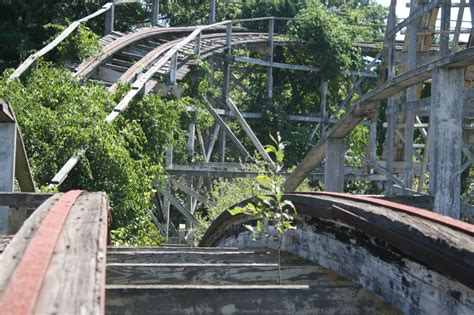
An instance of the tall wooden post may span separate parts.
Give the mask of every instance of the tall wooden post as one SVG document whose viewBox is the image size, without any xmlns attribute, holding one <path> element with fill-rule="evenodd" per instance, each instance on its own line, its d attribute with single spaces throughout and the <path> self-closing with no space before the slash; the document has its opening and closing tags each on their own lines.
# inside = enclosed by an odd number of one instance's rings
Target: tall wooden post
<svg viewBox="0 0 474 315">
<path fill-rule="evenodd" d="M 387 109 L 386 114 L 387 124 L 386 147 L 386 168 L 389 173 L 393 175 L 394 144 L 395 132 L 395 119 L 396 115 L 394 114 L 395 106 L 395 98 L 392 96 L 387 99 Z M 394 48 L 395 50 L 395 35 L 394 35 L 387 39 L 387 57 L 388 79 L 392 79 L 395 75 Z M 396 8 L 397 0 L 391 0 L 390 8 L 387 23 L 387 33 L 391 31 L 395 26 L 396 22 Z M 386 190 L 390 192 L 390 188 L 394 183 L 388 178 Z"/>
<path fill-rule="evenodd" d="M 201 45 L 202 37 L 202 33 L 200 32 L 197 37 L 195 41 L 195 44 L 194 53 L 197 57 L 198 56 L 201 54 Z"/>
<path fill-rule="evenodd" d="M 106 36 L 114 31 L 115 6 L 112 2 L 112 5 L 110 9 L 106 12 L 105 17 L 105 30 L 104 32 Z"/>
<path fill-rule="evenodd" d="M 406 111 L 405 128 L 405 140 L 404 161 L 405 165 L 404 184 L 407 188 L 411 188 L 413 180 L 413 156 L 414 152 L 413 145 L 415 116 L 412 110 Z M 417 38 L 418 20 L 416 20 L 408 26 L 408 56 L 407 69 L 411 70 L 416 68 L 417 56 Z M 412 86 L 407 89 L 406 100 L 408 102 L 412 102 L 416 100 L 416 86 Z M 410 0 L 410 14 L 412 14 L 418 9 L 417 0 Z"/>
<path fill-rule="evenodd" d="M 462 123 L 463 101 L 464 77 L 464 68 L 443 69 L 439 68 L 433 71 L 430 116 L 431 131 L 432 135 L 431 139 L 432 143 L 430 147 L 429 178 L 430 195 L 434 196 L 434 211 L 458 219 L 460 215 L 461 175 Z"/>
<path fill-rule="evenodd" d="M 169 83 L 170 85 L 174 85 L 176 84 L 177 72 L 177 59 L 178 57 L 176 52 L 171 58 L 170 63 L 171 61 L 171 65 L 169 73 Z"/>
<path fill-rule="evenodd" d="M 216 4 L 217 0 L 209 0 L 210 2 L 209 19 L 209 24 L 213 24 L 216 23 Z"/>
<path fill-rule="evenodd" d="M 345 153 L 345 138 L 330 138 L 327 142 L 326 146 L 324 178 L 325 187 L 325 191 L 338 192 L 343 192 L 344 188 L 344 175 Z"/>
<path fill-rule="evenodd" d="M 224 77 L 222 91 L 222 99 L 224 103 L 229 93 L 230 76 L 231 72 L 231 63 L 230 59 L 232 58 L 232 22 L 229 22 L 226 26 L 226 54 L 224 64 Z"/>
<path fill-rule="evenodd" d="M 226 134 L 224 129 L 222 127 L 221 130 L 220 147 L 220 159 L 223 164 L 225 162 L 225 158 L 226 142 Z"/>
<path fill-rule="evenodd" d="M 2 100 L 0 100 L 0 192 L 13 192 L 14 188 L 16 141 L 16 124 L 13 115 L 10 113 L 8 105 Z M 8 219 L 9 221 L 9 207 L 4 206 L 0 206 L 0 235 L 9 233 Z"/>
<path fill-rule="evenodd" d="M 450 22 L 451 1 L 449 0 L 443 0 L 445 1 L 441 1 L 442 5 L 441 18 L 441 23 L 440 46 L 440 54 L 441 56 L 445 56 L 449 54 L 449 40 Z"/>
<path fill-rule="evenodd" d="M 269 21 L 268 39 L 268 43 L 267 60 L 272 63 L 273 63 L 274 46 L 274 28 L 275 20 L 272 16 Z M 271 65 L 267 70 L 267 97 L 272 98 L 273 96 L 273 68 Z"/>
<path fill-rule="evenodd" d="M 325 121 L 324 120 L 328 117 L 327 112 L 327 104 L 328 86 L 328 82 L 324 80 L 321 82 L 320 89 L 320 97 L 321 117 L 322 119 L 320 125 L 320 138 L 322 138 L 326 127 Z"/>
<path fill-rule="evenodd" d="M 152 11 L 152 17 L 151 22 L 153 26 L 158 26 L 159 24 L 159 7 L 160 1 L 158 0 L 153 0 Z"/>
</svg>

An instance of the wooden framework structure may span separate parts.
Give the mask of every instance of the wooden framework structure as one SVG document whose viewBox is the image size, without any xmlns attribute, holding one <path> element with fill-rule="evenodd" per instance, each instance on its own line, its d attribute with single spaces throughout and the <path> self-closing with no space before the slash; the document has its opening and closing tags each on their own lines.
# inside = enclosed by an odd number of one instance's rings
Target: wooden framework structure
<svg viewBox="0 0 474 315">
<path fill-rule="evenodd" d="M 380 182 L 386 193 L 423 194 L 426 174 L 431 174 L 429 191 L 435 202 L 435 211 L 458 218 L 461 212 L 470 216 L 474 213 L 471 207 L 462 204 L 460 197 L 460 173 L 471 166 L 474 159 L 472 127 L 474 112 L 471 103 L 474 93 L 470 88 L 474 55 L 470 40 L 466 43 L 460 43 L 460 34 L 467 32 L 461 28 L 465 3 L 452 4 L 460 9 L 454 30 L 450 29 L 450 4 L 436 0 L 428 3 L 413 1 L 410 5 L 410 16 L 398 24 L 395 13 L 396 1 L 391 2 L 383 51 L 377 53 L 370 43 L 355 44 L 374 59 L 361 71 L 353 71 L 353 89 L 335 112 L 328 112 L 327 99 L 328 81 L 318 82 L 321 99 L 321 114 L 289 115 L 288 120 L 315 124 L 310 139 L 319 133 L 319 140 L 293 173 L 288 174 L 284 186 L 287 191 L 294 191 L 305 178 L 323 180 L 327 191 L 343 191 L 344 180 L 361 179 Z M 30 57 L 14 73 L 10 79 L 18 78 L 39 58 L 54 48 L 84 22 L 106 13 L 105 36 L 102 40 L 102 53 L 80 64 L 74 71 L 74 76 L 103 83 L 113 92 L 119 82 L 130 82 L 133 88 L 115 107 L 106 119 L 110 124 L 125 110 L 136 96 L 155 92 L 179 96 L 181 92 L 177 82 L 186 76 L 195 62 L 194 55 L 210 60 L 212 77 L 217 70 L 224 74 L 221 99 L 206 98 L 206 108 L 216 121 L 214 128 L 206 133 L 192 124 L 188 128 L 188 161 L 192 160 L 197 148 L 205 158 L 204 163 L 175 164 L 172 145 L 168 149 L 166 168 L 170 176 L 169 185 L 159 188 L 161 197 L 159 204 L 165 223 L 159 227 L 168 235 L 170 229 L 169 214 L 171 204 L 190 222 L 197 223 L 193 215 L 197 203 L 211 204 L 202 197 L 201 190 L 209 177 L 254 177 L 255 173 L 242 170 L 241 166 L 226 162 L 226 153 L 230 152 L 243 161 L 252 161 L 252 151 L 256 150 L 266 161 L 272 162 L 247 120 L 260 118 L 263 114 L 241 112 L 228 93 L 237 87 L 245 89 L 242 83 L 252 72 L 264 67 L 267 74 L 267 97 L 273 97 L 273 68 L 316 72 L 320 69 L 313 65 L 293 65 L 275 62 L 273 58 L 275 47 L 281 45 L 295 45 L 275 34 L 275 22 L 284 22 L 289 19 L 271 17 L 215 22 L 216 1 L 210 1 L 210 24 L 205 26 L 168 28 L 155 27 L 139 29 L 127 34 L 114 32 L 114 6 L 132 1 L 126 0 L 104 5 L 99 11 L 75 22 L 46 47 Z M 365 168 L 358 170 L 344 168 L 345 137 L 357 124 L 365 124 L 370 130 Z M 377 118 L 381 107 L 386 109 L 387 122 L 382 125 L 386 130 L 385 148 L 381 158 L 376 155 Z M 80 155 L 88 148 L 78 148 L 77 152 L 52 179 L 53 184 L 60 185 L 78 162 Z M 352 99 L 365 77 L 380 77 L 380 86 L 356 99 Z M 245 147 L 229 126 L 228 119 L 235 119 L 253 145 L 253 150 Z M 251 32 L 239 26 L 249 22 L 268 22 L 268 32 Z M 260 52 L 262 59 L 243 57 L 232 53 L 239 47 Z M 159 24 L 159 0 L 153 0 L 151 23 L 154 27 Z M 420 99 L 421 88 L 431 84 L 431 98 Z M 173 195 L 173 190 L 187 194 L 186 205 L 181 204 Z M 370 71 L 380 59 L 383 71 L 378 75 Z M 242 72 L 235 66 L 240 63 L 253 64 Z M 442 23 L 440 31 L 434 27 L 440 11 Z M 419 132 L 426 143 L 412 143 Z M 404 42 L 395 41 L 398 32 L 406 34 Z M 439 45 L 433 43 L 433 34 L 440 34 L 441 41 Z M 219 144 L 219 160 L 210 161 Z M 417 191 L 412 191 L 414 179 L 418 181 Z M 343 108 L 346 113 L 342 118 L 336 119 Z M 229 151 L 229 141 L 234 149 Z M 454 41 L 449 43 L 450 33 Z"/>
<path fill-rule="evenodd" d="M 35 189 L 21 135 L 12 110 L 5 101 L 0 103 L 0 234 L 16 234 L 4 252 L 0 243 L 0 309 L 3 314 L 83 313 L 128 312 L 127 305 L 146 313 L 150 308 L 181 311 L 183 305 L 195 310 L 205 307 L 217 312 L 230 303 L 243 312 L 259 309 L 262 296 L 272 303 L 266 309 L 312 311 L 347 312 L 357 308 L 361 312 L 468 313 L 473 309 L 474 271 L 473 226 L 458 220 L 460 213 L 473 216 L 472 207 L 463 205 L 460 196 L 460 175 L 474 163 L 473 145 L 474 93 L 472 89 L 474 57 L 471 37 L 467 43 L 459 42 L 465 1 L 458 4 L 437 0 L 426 2 L 410 1 L 410 16 L 397 24 L 395 12 L 396 0 L 391 0 L 383 51 L 371 54 L 376 57 L 361 71 L 353 71 L 353 90 L 334 112 L 329 112 L 327 104 L 328 81 L 318 82 L 322 110 L 319 114 L 289 115 L 288 120 L 315 124 L 309 139 L 320 135 L 314 147 L 293 173 L 286 173 L 285 189 L 290 192 L 295 190 L 305 178 L 324 181 L 327 193 L 289 193 L 284 197 L 296 204 L 298 229 L 285 236 L 282 249 L 300 257 L 286 254 L 285 279 L 294 283 L 281 286 L 261 284 L 276 273 L 276 265 L 269 262 L 269 251 L 205 248 L 191 252 L 174 248 L 110 248 L 106 273 L 108 201 L 104 193 L 73 191 L 63 194 L 29 194 Z M 137 0 L 115 0 L 89 16 L 73 23 L 51 43 L 30 57 L 12 74 L 11 79 L 18 78 L 38 59 L 53 49 L 83 23 L 102 14 L 107 14 L 102 54 L 83 62 L 73 71 L 76 78 L 99 81 L 113 91 L 119 82 L 129 82 L 133 86 L 105 120 L 110 124 L 125 110 L 136 96 L 150 93 L 181 94 L 177 82 L 187 75 L 195 61 L 190 54 L 210 59 L 213 83 L 215 71 L 223 72 L 222 96 L 216 99 L 209 96 L 203 101 L 216 124 L 207 134 L 193 123 L 188 126 L 188 161 L 192 161 L 197 146 L 204 159 L 202 163 L 174 164 L 172 144 L 167 148 L 166 169 L 169 176 L 166 187 L 158 187 L 158 204 L 164 223 L 151 214 L 155 223 L 169 239 L 179 237 L 190 242 L 193 237 L 171 220 L 170 207 L 179 211 L 189 227 L 199 223 L 194 214 L 198 202 L 208 208 L 212 203 L 201 192 L 210 177 L 253 177 L 257 174 L 227 160 L 225 154 L 232 153 L 241 160 L 252 161 L 252 152 L 232 130 L 228 120 L 235 119 L 253 147 L 267 162 L 272 163 L 248 121 L 261 118 L 261 113 L 241 112 L 230 95 L 253 72 L 265 66 L 267 97 L 273 97 L 273 68 L 318 72 L 315 65 L 294 65 L 274 62 L 275 46 L 295 44 L 275 35 L 275 17 L 216 22 L 216 0 L 210 1 L 209 25 L 179 28 L 159 28 L 159 0 L 153 0 L 151 27 L 124 34 L 113 31 L 115 5 Z M 249 232 L 242 229 L 242 223 L 255 224 L 255 218 L 223 212 L 203 237 L 202 246 L 277 248 L 272 238 L 253 240 Z M 345 137 L 360 123 L 370 129 L 365 168 L 359 169 L 345 167 Z M 354 179 L 380 182 L 389 195 L 421 194 L 429 172 L 429 195 L 380 197 L 343 195 L 344 181 Z M 353 101 L 353 95 L 365 77 L 378 76 L 369 70 L 381 60 L 380 85 Z M 376 154 L 377 116 L 385 108 L 385 148 L 381 158 Z M 72 157 L 51 181 L 58 186 L 63 182 L 87 148 L 78 148 L 78 154 Z M 255 21 L 268 22 L 268 32 L 251 32 L 235 25 Z M 262 59 L 244 57 L 232 54 L 237 47 L 259 51 Z M 450 10 L 451 6 L 460 7 L 455 29 L 450 28 Z M 210 303 L 204 298 L 218 290 L 221 304 Z M 430 98 L 421 98 L 421 88 L 430 85 Z M 400 30 L 406 34 L 403 43 L 395 41 Z M 15 177 L 23 193 L 13 193 Z M 245 63 L 254 65 L 242 71 L 235 64 Z M 176 196 L 179 191 L 187 196 L 184 205 Z M 441 9 L 441 30 L 434 27 Z M 245 297 L 244 301 L 233 302 L 235 293 Z M 440 34 L 440 45 L 433 43 L 433 34 Z M 227 284 L 215 286 L 216 275 Z M 218 160 L 212 161 L 213 153 L 219 145 Z M 417 191 L 411 189 L 416 178 L 418 182 Z M 275 233 L 273 227 L 265 226 L 269 234 Z M 311 283 L 315 274 L 321 282 Z M 474 3 L 468 7 L 474 17 Z M 299 305 L 295 295 L 306 302 Z M 424 139 L 424 143 L 414 143 L 416 139 Z M 176 265 L 177 257 L 185 262 Z M 343 108 L 346 114 L 337 118 Z M 361 43 L 366 49 L 372 44 Z M 109 297 L 105 302 L 105 289 Z"/>
</svg>

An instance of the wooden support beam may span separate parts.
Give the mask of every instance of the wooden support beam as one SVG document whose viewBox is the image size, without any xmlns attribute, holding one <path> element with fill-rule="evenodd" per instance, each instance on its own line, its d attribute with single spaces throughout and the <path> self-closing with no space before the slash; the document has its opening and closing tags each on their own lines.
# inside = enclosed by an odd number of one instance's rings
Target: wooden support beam
<svg viewBox="0 0 474 315">
<path fill-rule="evenodd" d="M 226 25 L 226 57 L 224 61 L 224 67 L 223 72 L 224 74 L 222 90 L 222 99 L 225 100 L 229 94 L 230 88 L 229 88 L 231 73 L 231 62 L 230 57 L 232 53 L 232 30 L 233 26 L 231 22 Z"/>
<path fill-rule="evenodd" d="M 220 160 L 223 164 L 225 162 L 226 148 L 226 134 L 224 130 L 224 129 L 221 130 L 220 145 L 220 153 L 219 151 L 220 156 Z"/>
<path fill-rule="evenodd" d="M 449 48 L 449 38 L 450 22 L 451 0 L 442 0 L 441 3 L 442 10 L 441 11 L 441 23 L 440 46 L 440 55 L 441 57 L 446 56 L 450 53 Z"/>
<path fill-rule="evenodd" d="M 432 139 L 433 143 L 430 147 L 430 195 L 434 195 L 434 211 L 438 213 L 459 219 L 461 206 L 460 204 L 461 200 L 460 192 L 461 184 L 461 161 L 462 139 L 462 99 L 464 83 L 464 68 L 450 69 L 437 68 L 433 73 L 432 88 L 430 124 L 437 127 L 432 128 L 433 135 Z"/>
<path fill-rule="evenodd" d="M 238 62 L 249 63 L 251 64 L 263 66 L 284 69 L 293 70 L 304 71 L 315 72 L 319 72 L 320 68 L 318 67 L 307 66 L 301 65 L 295 65 L 283 63 L 274 62 L 245 57 L 237 56 L 232 56 L 232 60 Z"/>
<path fill-rule="evenodd" d="M 177 52 L 173 54 L 171 58 L 171 64 L 169 74 L 169 83 L 170 85 L 174 85 L 176 84 L 177 74 L 177 64 L 178 54 Z"/>
<path fill-rule="evenodd" d="M 165 163 L 167 167 L 171 167 L 173 164 L 173 144 L 174 143 L 170 142 L 167 147 L 165 162 Z"/>
<path fill-rule="evenodd" d="M 208 0 L 210 1 L 209 18 L 209 24 L 213 24 L 216 23 L 216 10 L 217 0 Z"/>
<path fill-rule="evenodd" d="M 207 199 L 191 188 L 184 184 L 174 179 L 170 179 L 171 184 L 183 192 L 190 196 L 191 196 L 206 206 L 209 207 L 211 204 Z"/>
<path fill-rule="evenodd" d="M 462 22 L 464 14 L 465 2 L 465 0 L 460 0 L 460 1 L 456 23 L 455 30 L 452 43 L 452 48 L 451 52 L 455 53 L 458 49 L 459 40 L 461 29 Z"/>
<path fill-rule="evenodd" d="M 152 15 L 151 22 L 153 26 L 158 26 L 159 24 L 159 10 L 160 0 L 153 0 L 152 9 Z"/>
<path fill-rule="evenodd" d="M 200 149 L 201 149 L 201 153 L 204 158 L 206 158 L 207 155 L 204 141 L 200 128 L 196 127 L 196 133 Z"/>
<path fill-rule="evenodd" d="M 257 172 L 242 170 L 240 166 L 239 167 L 227 166 L 228 163 L 219 163 L 221 166 L 213 165 L 215 166 L 198 165 L 194 165 L 195 163 L 191 165 L 174 165 L 173 168 L 167 168 L 166 171 L 169 175 L 178 176 L 214 177 L 227 178 L 254 178 L 262 173 Z M 360 170 L 352 168 L 345 168 L 344 173 L 344 180 L 382 181 L 386 181 L 388 177 L 384 174 L 382 175 L 376 174 L 367 174 Z M 315 181 L 324 181 L 324 172 L 319 170 L 319 171 L 312 172 L 308 175 L 308 179 Z M 291 173 L 283 172 L 278 174 L 285 177 L 289 177 Z"/>
<path fill-rule="evenodd" d="M 188 138 L 187 151 L 188 157 L 188 161 L 191 162 L 194 154 L 195 142 L 195 134 L 196 126 L 194 123 L 190 123 L 189 125 Z"/>
<path fill-rule="evenodd" d="M 322 81 L 320 87 L 320 105 L 321 117 L 323 118 L 327 118 L 327 102 L 328 86 L 328 82 L 326 81 Z M 321 129 L 320 131 L 320 135 L 321 137 L 324 133 L 326 129 L 326 125 L 323 123 L 320 124 Z"/>
<path fill-rule="evenodd" d="M 226 99 L 226 104 L 231 111 L 233 112 L 237 119 L 239 123 L 252 142 L 255 146 L 262 157 L 265 160 L 271 164 L 273 164 L 274 163 L 270 156 L 266 153 L 264 148 L 249 125 L 248 124 L 245 119 L 241 114 L 237 107 L 231 99 L 232 98 L 228 97 Z"/>
<path fill-rule="evenodd" d="M 0 109 L 1 107 L 0 116 L 0 192 L 13 192 L 14 188 L 16 152 L 16 143 L 17 129 L 13 114 L 9 110 L 8 104 L 2 100 L 0 100 Z M 5 206 L 0 206 L 0 234 L 7 234 L 8 230 L 9 212 L 9 207 Z"/>
<path fill-rule="evenodd" d="M 269 19 L 268 38 L 268 43 L 267 60 L 271 63 L 273 63 L 274 45 L 274 28 L 275 20 L 276 19 L 273 18 Z M 273 96 L 273 67 L 268 67 L 267 72 L 267 78 L 266 87 L 267 97 L 272 98 Z"/>
<path fill-rule="evenodd" d="M 219 132 L 221 128 L 219 124 L 217 122 L 214 127 L 214 129 L 211 138 L 209 142 L 209 146 L 207 150 L 207 154 L 205 158 L 205 161 L 208 162 L 210 161 L 215 144 L 219 134 Z"/>
<path fill-rule="evenodd" d="M 324 171 L 324 175 L 325 191 L 336 192 L 344 192 L 344 165 L 345 159 L 346 143 L 344 138 L 338 138 L 340 139 L 333 138 L 328 141 L 326 145 L 325 167 Z"/>
<path fill-rule="evenodd" d="M 179 212 L 190 222 L 196 225 L 200 225 L 200 223 L 189 210 L 184 207 L 173 195 L 164 190 L 163 191 L 160 187 L 160 191 Z"/>
<path fill-rule="evenodd" d="M 414 129 L 413 127 L 415 119 L 414 112 L 408 111 L 405 116 L 405 141 L 404 156 L 405 166 L 404 183 L 406 188 L 411 188 L 414 175 L 413 172 L 413 157 L 414 151 L 413 147 L 414 135 Z M 414 20 L 408 27 L 408 54 L 407 69 L 412 70 L 416 68 L 417 52 L 417 34 L 418 20 Z M 407 88 L 406 97 L 407 102 L 411 102 L 416 101 L 416 86 L 411 86 Z M 410 14 L 412 14 L 418 10 L 418 0 L 410 0 Z"/>
<path fill-rule="evenodd" d="M 222 130 L 222 131 L 226 133 L 237 148 L 241 153 L 244 158 L 249 158 L 251 157 L 247 150 L 245 148 L 232 131 L 225 122 L 216 112 L 210 103 L 207 99 L 203 99 L 203 103 L 215 120 L 220 126 Z"/>
<path fill-rule="evenodd" d="M 106 35 L 110 34 L 114 31 L 115 9 L 115 5 L 116 4 L 112 3 L 110 9 L 106 11 L 105 22 L 104 35 Z"/>
<path fill-rule="evenodd" d="M 375 114 L 371 119 L 369 139 L 368 148 L 368 156 L 370 160 L 376 161 L 377 159 L 377 131 L 377 117 Z"/>
<path fill-rule="evenodd" d="M 201 45 L 202 37 L 202 33 L 199 33 L 196 38 L 195 42 L 194 53 L 196 56 L 200 56 L 201 54 Z"/>
<path fill-rule="evenodd" d="M 388 124 L 386 136 L 386 166 L 389 174 L 393 174 L 394 145 L 395 137 L 395 115 L 389 113 L 395 106 L 395 98 L 391 95 L 387 101 L 386 117 Z M 395 39 L 395 35 L 385 38 L 384 48 L 386 52 L 387 75 L 389 80 L 395 76 L 396 65 L 395 58 L 395 48 L 396 44 Z M 391 0 L 387 22 L 386 34 L 395 27 L 396 19 L 396 12 L 397 0 Z M 389 177 L 387 188 L 391 187 L 393 184 Z M 385 81 L 381 76 L 381 82 Z M 380 72 L 383 73 L 384 69 Z"/>
</svg>

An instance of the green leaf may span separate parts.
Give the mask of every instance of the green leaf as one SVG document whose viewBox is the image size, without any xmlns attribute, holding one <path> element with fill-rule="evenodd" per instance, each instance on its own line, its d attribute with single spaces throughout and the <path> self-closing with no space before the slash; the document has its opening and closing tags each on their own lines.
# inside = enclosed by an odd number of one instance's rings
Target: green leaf
<svg viewBox="0 0 474 315">
<path fill-rule="evenodd" d="M 272 179 L 266 175 L 260 174 L 255 179 L 258 183 L 259 184 L 267 188 L 271 188 L 272 184 Z"/>
<path fill-rule="evenodd" d="M 245 209 L 241 207 L 237 207 L 235 208 L 227 211 L 233 216 L 235 216 L 236 215 L 245 213 Z"/>
<path fill-rule="evenodd" d="M 264 232 L 263 231 L 263 225 L 260 219 L 259 221 L 258 219 L 257 224 L 257 231 L 260 233 Z"/>
</svg>

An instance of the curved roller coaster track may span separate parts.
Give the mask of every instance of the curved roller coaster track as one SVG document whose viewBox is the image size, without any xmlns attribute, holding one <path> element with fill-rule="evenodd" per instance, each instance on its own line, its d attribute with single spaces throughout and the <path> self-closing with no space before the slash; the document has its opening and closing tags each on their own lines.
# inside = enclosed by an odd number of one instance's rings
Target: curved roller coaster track
<svg viewBox="0 0 474 315">
<path fill-rule="evenodd" d="M 288 115 L 288 121 L 312 124 L 311 140 L 320 135 L 313 147 L 293 172 L 283 172 L 285 199 L 293 202 L 297 210 L 296 229 L 284 234 L 282 265 L 277 268 L 274 257 L 279 248 L 273 237 L 255 239 L 242 224 L 255 224 L 257 218 L 244 215 L 232 216 L 226 211 L 214 221 L 202 239 L 200 248 L 175 247 L 193 236 L 176 226 L 185 221 L 189 226 L 200 224 L 194 215 L 197 203 L 207 207 L 212 204 L 201 191 L 209 177 L 250 178 L 259 175 L 236 163 L 226 162 L 226 139 L 230 140 L 236 160 L 252 161 L 251 150 L 242 143 L 251 143 L 267 163 L 273 163 L 248 121 L 262 118 L 262 113 L 243 112 L 229 94 L 235 87 L 249 93 L 241 83 L 257 70 L 266 73 L 266 94 L 273 97 L 273 69 L 318 72 L 319 66 L 290 64 L 274 61 L 274 48 L 278 46 L 297 47 L 305 44 L 275 33 L 275 22 L 286 23 L 286 18 L 267 17 L 224 21 L 207 25 L 182 27 L 156 27 L 159 1 L 154 0 L 152 26 L 124 33 L 114 31 L 114 9 L 121 1 L 106 4 L 98 11 L 73 23 L 48 45 L 25 60 L 9 78 L 18 79 L 38 60 L 56 47 L 84 23 L 102 14 L 106 15 L 105 35 L 101 40 L 101 52 L 70 69 L 74 78 L 98 82 L 114 93 L 120 84 L 130 84 L 131 88 L 104 120 L 111 124 L 137 97 L 152 93 L 181 97 L 181 90 L 177 82 L 192 74 L 198 59 L 207 59 L 211 66 L 211 82 L 216 71 L 223 72 L 221 98 L 205 97 L 204 104 L 215 121 L 214 128 L 204 134 L 193 125 L 189 126 L 188 152 L 192 161 L 196 138 L 205 160 L 199 163 L 175 164 L 171 145 L 168 149 L 166 168 L 169 187 L 158 187 L 163 222 L 155 222 L 167 239 L 168 247 L 154 248 L 107 247 L 107 222 L 111 220 L 107 195 L 77 191 L 60 194 L 36 193 L 20 131 L 8 102 L 0 102 L 0 135 L 7 145 L 0 146 L 0 190 L 8 192 L 0 194 L 0 234 L 15 234 L 0 241 L 9 242 L 0 258 L 0 312 L 5 314 L 48 313 L 172 313 L 231 313 L 264 311 L 270 313 L 373 313 L 470 314 L 474 308 L 474 226 L 458 219 L 473 220 L 474 210 L 461 196 L 461 174 L 472 167 L 474 160 L 474 92 L 471 88 L 474 77 L 474 50 L 471 31 L 468 40 L 462 41 L 463 11 L 468 6 L 474 13 L 474 3 L 451 4 L 460 12 L 452 27 L 450 23 L 450 2 L 436 0 L 418 4 L 412 0 L 409 17 L 398 23 L 395 15 L 396 1 L 391 1 L 382 51 L 373 43 L 353 43 L 369 61 L 364 68 L 347 71 L 353 85 L 347 97 L 334 112 L 328 112 L 327 99 L 328 81 L 320 81 L 321 113 Z M 346 138 L 358 124 L 370 129 L 364 168 L 345 168 Z M 356 196 L 342 193 L 346 180 L 376 181 L 384 190 L 384 196 Z M 52 178 L 52 184 L 60 186 L 88 148 L 83 146 Z M 294 192 L 306 178 L 324 182 L 326 192 Z M 379 78 L 379 85 L 367 92 L 360 91 L 362 81 L 368 78 Z M 240 139 L 227 122 L 234 118 L 250 142 Z M 268 23 L 268 31 L 257 31 L 243 27 L 249 22 Z M 385 136 L 383 154 L 376 154 L 377 133 Z M 238 49 L 250 50 L 261 59 L 244 57 L 234 52 Z M 432 96 L 422 99 L 420 89 L 430 84 Z M 273 283 L 281 266 L 284 284 Z M 222 147 L 218 160 L 212 160 L 217 142 Z M 383 109 L 386 122 L 378 125 L 377 118 Z M 13 193 L 15 177 L 23 193 Z M 177 192 L 186 194 L 186 205 L 176 197 Z M 273 226 L 265 226 L 269 235 L 276 234 Z M 441 11 L 441 29 L 435 24 Z M 429 173 L 429 190 L 423 186 Z M 418 129 L 423 143 L 413 135 Z M 171 216 L 171 210 L 179 211 L 180 216 Z M 380 63 L 380 74 L 373 70 Z"/>
</svg>

